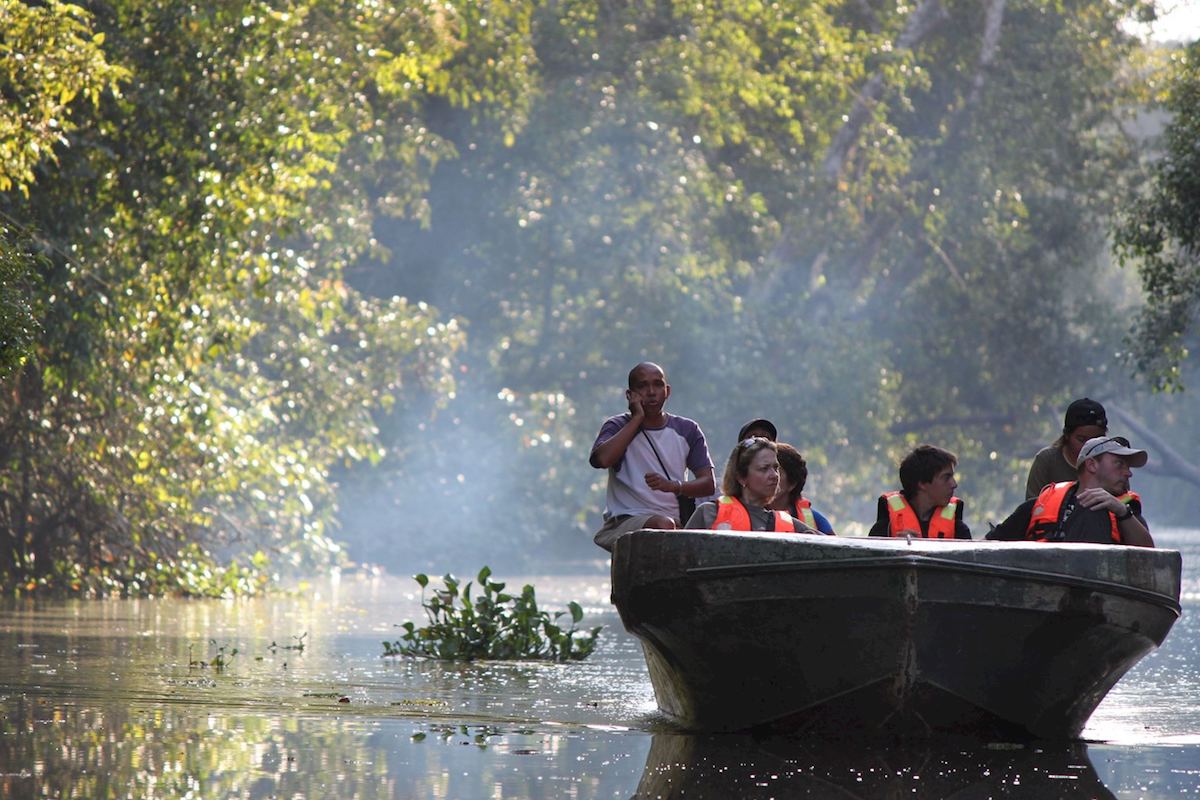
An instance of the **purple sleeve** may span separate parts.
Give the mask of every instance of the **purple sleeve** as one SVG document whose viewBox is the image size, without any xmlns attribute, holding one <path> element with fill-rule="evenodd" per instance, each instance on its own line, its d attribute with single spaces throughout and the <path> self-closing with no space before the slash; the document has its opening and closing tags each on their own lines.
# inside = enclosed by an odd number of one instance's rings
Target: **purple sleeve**
<svg viewBox="0 0 1200 800">
<path fill-rule="evenodd" d="M 628 418 L 627 414 L 610 417 L 604 422 L 600 431 L 597 436 L 589 453 L 589 463 L 594 467 L 600 468 L 592 461 L 592 456 L 597 448 L 621 430 Z M 616 463 L 615 467 L 619 469 L 623 458 Z"/>
<path fill-rule="evenodd" d="M 703 432 L 695 421 L 689 419 L 676 417 L 680 424 L 678 430 L 683 435 L 689 446 L 687 461 L 687 467 L 696 475 L 702 470 L 714 467 Z"/>
</svg>

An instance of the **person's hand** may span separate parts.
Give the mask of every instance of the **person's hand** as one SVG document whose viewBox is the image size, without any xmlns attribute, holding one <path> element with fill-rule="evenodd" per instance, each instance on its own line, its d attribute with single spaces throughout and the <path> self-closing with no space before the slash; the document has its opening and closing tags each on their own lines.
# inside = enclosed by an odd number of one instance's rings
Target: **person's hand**
<svg viewBox="0 0 1200 800">
<path fill-rule="evenodd" d="M 1106 510 L 1114 514 L 1123 515 L 1124 504 L 1120 500 L 1103 488 L 1093 487 L 1076 493 L 1076 499 L 1081 505 L 1090 510 Z"/>
<path fill-rule="evenodd" d="M 633 418 L 638 419 L 644 418 L 645 414 L 642 404 L 641 396 L 633 390 L 627 389 L 625 394 L 629 410 Z"/>
<path fill-rule="evenodd" d="M 667 478 L 655 472 L 647 472 L 645 475 L 645 483 L 652 489 L 662 492 L 676 494 L 680 491 L 681 483 L 676 480 Z"/>
</svg>

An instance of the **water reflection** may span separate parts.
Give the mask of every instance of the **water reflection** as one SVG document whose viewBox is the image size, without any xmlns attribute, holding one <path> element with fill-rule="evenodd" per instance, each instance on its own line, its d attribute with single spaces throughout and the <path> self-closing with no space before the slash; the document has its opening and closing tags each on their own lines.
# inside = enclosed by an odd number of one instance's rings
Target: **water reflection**
<svg viewBox="0 0 1200 800">
<path fill-rule="evenodd" d="M 450 724 L 352 717 L 209 713 L 187 708 L 100 708 L 7 698 L 0 734 L 0 798 L 194 797 L 291 798 L 848 798 L 1034 798 L 1178 797 L 1193 794 L 1199 774 L 1193 752 L 1189 768 L 1176 751 L 1107 749 L 1127 773 L 1101 777 L 1085 744 L 1033 747 L 946 742 L 920 747 L 858 747 L 732 735 L 694 736 L 661 731 L 652 735 L 579 726 L 516 728 L 483 724 Z"/>
<path fill-rule="evenodd" d="M 200 711 L 184 707 L 83 708 L 77 705 L 6 698 L 0 734 L 0 798 L 180 798 L 184 797 L 291 798 L 586 798 L 630 795 L 645 756 L 644 735 L 574 728 L 505 729 L 495 725 L 423 723 L 330 715 L 311 717 Z"/>
<path fill-rule="evenodd" d="M 844 798 L 848 800 L 898 800 L 902 798 L 985 798 L 1008 797 L 1037 798 L 1114 798 L 1096 773 L 1084 744 L 1042 747 L 954 742 L 927 743 L 920 747 L 882 747 L 867 749 L 850 746 L 733 736 L 692 736 L 655 734 L 636 798 Z"/>
<path fill-rule="evenodd" d="M 381 658 L 383 639 L 395 638 L 394 624 L 420 615 L 419 597 L 408 581 L 348 580 L 294 596 L 240 601 L 0 602 L 0 797 L 134 798 L 230 797 L 359 798 L 909 797 L 1156 798 L 1196 796 L 1200 773 L 1200 580 L 1186 569 L 1197 548 L 1189 536 L 1156 534 L 1162 543 L 1185 551 L 1185 611 L 1163 648 L 1135 667 L 1100 706 L 1084 734 L 1091 741 L 1067 747 L 1017 748 L 957 741 L 904 749 L 873 744 L 680 734 L 659 719 L 638 643 L 624 632 L 609 602 L 605 575 L 535 578 L 541 604 L 560 609 L 569 598 L 584 602 L 588 624 L 607 624 L 596 656 L 580 664 L 454 664 Z M 224 668 L 213 668 L 214 656 L 237 649 Z"/>
</svg>

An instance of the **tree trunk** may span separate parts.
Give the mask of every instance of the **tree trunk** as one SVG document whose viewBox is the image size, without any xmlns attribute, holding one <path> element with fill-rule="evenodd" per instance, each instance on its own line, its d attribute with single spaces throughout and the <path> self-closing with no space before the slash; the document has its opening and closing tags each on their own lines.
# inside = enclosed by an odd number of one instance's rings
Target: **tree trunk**
<svg viewBox="0 0 1200 800">
<path fill-rule="evenodd" d="M 867 122 L 883 90 L 883 77 L 877 72 L 866 83 L 859 92 L 853 108 L 848 115 L 847 120 L 834 136 L 822 166 L 823 173 L 829 180 L 835 180 L 841 173 L 845 162 L 862 128 Z M 938 0 L 922 0 L 916 10 L 911 14 L 905 27 L 894 43 L 894 51 L 909 50 L 913 48 L 939 24 L 950 16 Z"/>
</svg>

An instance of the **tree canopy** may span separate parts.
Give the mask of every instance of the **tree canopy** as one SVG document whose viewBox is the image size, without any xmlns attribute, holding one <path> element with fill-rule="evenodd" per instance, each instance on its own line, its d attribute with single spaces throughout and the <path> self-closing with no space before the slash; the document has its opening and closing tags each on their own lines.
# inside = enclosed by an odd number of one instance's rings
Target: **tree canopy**
<svg viewBox="0 0 1200 800">
<path fill-rule="evenodd" d="M 1153 166 L 1153 179 L 1147 192 L 1130 204 L 1116 231 L 1116 249 L 1122 260 L 1137 265 L 1147 303 L 1132 334 L 1132 350 L 1138 369 L 1160 389 L 1182 389 L 1182 365 L 1195 345 L 1197 316 L 1200 311 L 1200 45 L 1193 44 L 1188 50 L 1174 54 L 1168 73 L 1165 106 L 1171 115 L 1163 136 L 1163 152 Z"/>
<path fill-rule="evenodd" d="M 15 102 L 0 106 L 0 209 L 11 229 L 0 242 L 6 300 L 0 322 L 12 375 L 0 400 L 0 571 L 30 588 L 218 593 L 253 589 L 285 565 L 311 570 L 345 558 L 339 541 L 396 566 L 440 551 L 503 563 L 515 553 L 567 551 L 597 519 L 603 474 L 586 468 L 586 450 L 603 416 L 622 410 L 620 386 L 630 365 L 647 358 L 664 363 L 675 388 L 672 409 L 702 422 L 719 465 L 743 419 L 766 413 L 809 459 L 822 508 L 842 521 L 863 520 L 905 449 L 929 439 L 957 451 L 979 512 L 1000 510 L 1024 484 L 1023 460 L 1052 434 L 1066 401 L 1084 394 L 1131 395 L 1119 347 L 1139 291 L 1109 258 L 1109 221 L 1140 180 L 1139 147 L 1125 123 L 1143 104 L 1144 77 L 1129 66 L 1145 49 L 1121 24 L 1146 8 L 1139 0 L 846 2 L 598 3 L 591 0 L 397 4 L 320 0 L 74 4 L 0 2 L 0 89 Z M 1196 101 L 1180 93 L 1179 127 Z M 1163 241 L 1185 243 L 1182 231 L 1164 228 Z"/>
</svg>

